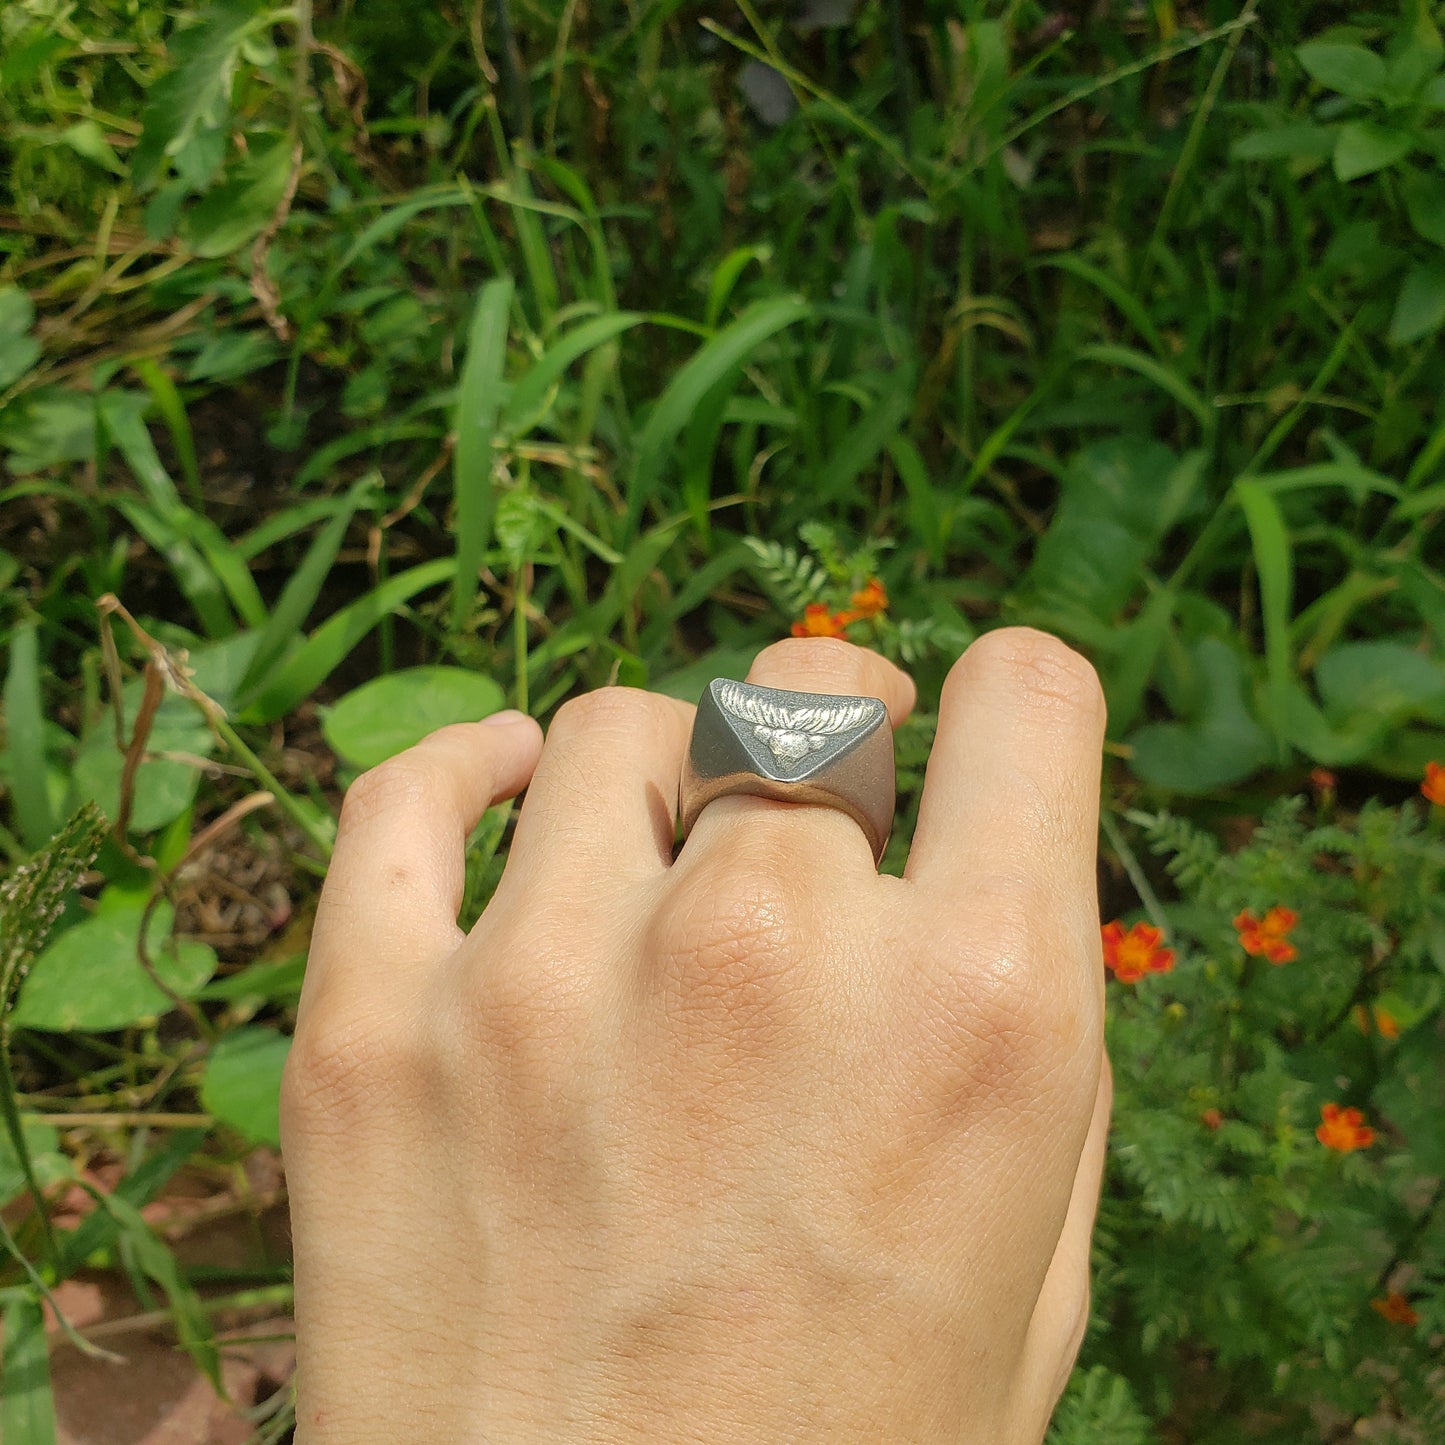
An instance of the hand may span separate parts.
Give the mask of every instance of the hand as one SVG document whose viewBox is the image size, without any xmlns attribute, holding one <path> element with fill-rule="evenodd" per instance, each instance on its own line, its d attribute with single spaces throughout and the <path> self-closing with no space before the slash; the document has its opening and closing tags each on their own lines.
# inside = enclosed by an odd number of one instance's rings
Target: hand
<svg viewBox="0 0 1445 1445">
<path fill-rule="evenodd" d="M 878 875 L 862 829 L 836 808 L 734 796 L 708 805 L 675 862 L 673 809 L 694 708 L 639 689 L 607 687 L 564 704 L 544 741 L 534 721 L 450 726 L 359 780 L 349 792 L 318 917 L 283 1094 L 282 1126 L 293 1219 L 299 1373 L 298 1445 L 511 1442 L 896 1442 L 1037 1445 L 1075 1357 L 1087 1317 L 1089 1244 L 1103 1161 L 1111 1089 L 1102 1047 L 1103 975 L 1094 871 L 1104 703 L 1091 667 L 1052 637 L 1006 628 L 978 640 L 950 672 L 905 876 Z M 749 681 L 796 690 L 880 696 L 899 723 L 916 700 L 911 679 L 875 653 L 833 639 L 787 639 L 758 654 Z M 465 840 L 484 808 L 528 788 L 499 891 L 470 935 L 458 930 Z"/>
</svg>

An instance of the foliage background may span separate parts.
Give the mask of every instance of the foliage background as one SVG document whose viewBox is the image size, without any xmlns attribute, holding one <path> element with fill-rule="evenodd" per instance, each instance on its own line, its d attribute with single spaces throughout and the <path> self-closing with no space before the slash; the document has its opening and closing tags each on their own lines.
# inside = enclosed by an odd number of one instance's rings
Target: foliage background
<svg viewBox="0 0 1445 1445">
<path fill-rule="evenodd" d="M 142 1211 L 180 1170 L 222 1181 L 275 1134 L 275 1097 L 314 898 L 346 780 L 438 723 L 514 704 L 545 718 L 564 696 L 613 681 L 695 696 L 819 600 L 838 607 L 872 574 L 885 580 L 891 609 L 850 631 L 914 668 L 924 709 L 899 737 L 902 820 L 884 867 L 901 866 L 943 673 L 980 629 L 1020 621 L 1058 632 L 1094 659 L 1111 702 L 1102 885 L 1106 917 L 1152 918 L 1177 949 L 1174 971 L 1116 991 L 1110 1027 L 1120 1102 L 1096 1254 L 1095 1326 L 1054 1428 L 1055 1443 L 1445 1439 L 1441 1201 L 1440 828 L 1418 791 L 1428 761 L 1445 759 L 1445 420 L 1440 413 L 1445 286 L 1445 57 L 1436 5 L 1000 0 L 708 6 L 665 0 L 478 0 L 422 6 L 18 0 L 0 12 L 0 578 L 4 584 L 4 917 L 6 1274 L 2 1433 L 21 1442 L 54 1438 L 40 1299 L 82 1266 L 124 1273 L 213 1377 L 225 1306 L 287 1297 L 284 1259 L 227 1279 L 185 1266 Z M 1242 955 L 1230 918 L 1280 903 L 1300 911 L 1300 959 L 1278 970 Z M 1338 1157 L 1312 1135 L 1325 1101 L 1365 1108 L 1377 1143 Z M 473 850 L 469 912 L 495 883 L 509 810 L 496 810 Z M 256 1416 L 258 1438 L 285 1437 L 286 1391 Z M 1397 1293 L 1416 1322 L 1385 1319 L 1369 1302 Z"/>
</svg>

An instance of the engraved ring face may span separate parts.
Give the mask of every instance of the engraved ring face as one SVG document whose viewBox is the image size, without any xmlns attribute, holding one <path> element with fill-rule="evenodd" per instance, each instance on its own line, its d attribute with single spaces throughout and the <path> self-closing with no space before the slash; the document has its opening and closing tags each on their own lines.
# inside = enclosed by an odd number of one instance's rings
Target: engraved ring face
<svg viewBox="0 0 1445 1445">
<path fill-rule="evenodd" d="M 859 823 L 879 859 L 890 832 L 895 801 L 895 783 L 892 732 L 885 703 L 876 698 L 796 692 L 721 679 L 712 682 L 699 705 L 678 799 L 685 838 L 705 804 L 727 794 L 747 793 L 787 802 L 823 804 L 841 809 Z"/>
<path fill-rule="evenodd" d="M 772 697 L 765 695 L 765 690 L 725 681 L 718 689 L 718 701 L 730 715 L 753 725 L 754 734 L 765 742 L 779 763 L 796 762 L 823 748 L 830 737 L 847 734 L 873 718 L 872 700 L 860 698 L 840 698 L 827 704 L 806 706 L 791 706 Z"/>
</svg>

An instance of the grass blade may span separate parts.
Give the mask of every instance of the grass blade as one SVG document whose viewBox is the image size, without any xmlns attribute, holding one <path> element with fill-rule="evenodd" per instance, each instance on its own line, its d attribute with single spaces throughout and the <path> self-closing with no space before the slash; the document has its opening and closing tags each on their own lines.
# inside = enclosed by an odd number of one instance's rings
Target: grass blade
<svg viewBox="0 0 1445 1445">
<path fill-rule="evenodd" d="M 102 397 L 99 410 L 106 430 L 123 456 L 148 504 L 145 508 L 123 502 L 117 505 L 168 562 L 211 637 L 225 637 L 235 629 L 227 608 L 227 597 L 247 626 L 262 626 L 268 613 L 253 578 L 218 528 L 204 515 L 186 506 L 161 462 L 146 424 L 135 412 L 107 405 Z"/>
<path fill-rule="evenodd" d="M 1058 256 L 1046 256 L 1035 263 L 1039 268 L 1048 267 L 1063 271 L 1092 287 L 1111 302 L 1147 343 L 1156 356 L 1163 357 L 1169 353 L 1146 308 L 1122 282 L 1078 256 L 1066 253 Z"/>
<path fill-rule="evenodd" d="M 208 1137 L 205 1129 L 178 1130 L 166 1139 L 162 1147 L 139 1161 L 117 1183 L 110 1196 L 112 1200 L 118 1197 L 137 1208 L 153 1199 L 177 1170 L 196 1154 Z M 61 1277 L 68 1277 L 99 1251 L 109 1248 L 121 1230 L 117 1217 L 101 1208 L 84 1215 L 76 1229 L 61 1236 Z"/>
<path fill-rule="evenodd" d="M 1235 483 L 1235 491 L 1244 512 L 1249 531 L 1259 585 L 1265 647 L 1269 712 L 1280 764 L 1286 760 L 1286 717 L 1293 672 L 1290 620 L 1293 585 L 1292 553 L 1287 528 L 1277 501 L 1257 481 L 1241 479 Z"/>
<path fill-rule="evenodd" d="M 24 841 L 31 850 L 41 849 L 55 831 L 47 785 L 37 623 L 33 620 L 21 623 L 12 634 L 9 666 L 4 692 L 10 788 Z"/>
<path fill-rule="evenodd" d="M 239 716 L 244 723 L 267 723 L 284 716 L 318 688 L 354 647 L 384 618 L 418 592 L 448 580 L 453 576 L 453 562 L 444 558 L 419 565 L 393 577 L 328 618 L 298 650 L 277 667 L 259 696 Z"/>
<path fill-rule="evenodd" d="M 220 1374 L 220 1359 L 211 1324 L 196 1292 L 184 1275 L 174 1254 L 161 1238 L 154 1233 L 137 1208 L 122 1196 L 90 1189 L 98 1204 L 115 1220 L 141 1271 L 158 1285 L 167 1297 L 179 1342 L 223 1398 L 226 1393 Z"/>
<path fill-rule="evenodd" d="M 184 403 L 170 375 L 151 358 L 142 358 L 133 363 L 133 368 L 148 389 L 172 439 L 190 497 L 197 506 L 203 505 L 204 497 L 192 432 Z"/>
<path fill-rule="evenodd" d="M 911 368 L 904 366 L 888 378 L 888 383 L 878 396 L 870 402 L 858 420 L 837 444 L 832 458 L 818 480 L 820 498 L 835 502 L 846 498 L 863 472 L 873 465 L 882 452 L 901 436 L 913 407 L 914 397 L 914 378 Z"/>
<path fill-rule="evenodd" d="M 623 545 L 635 535 L 645 502 L 654 497 L 674 443 L 710 391 L 729 373 L 740 369 L 760 344 L 777 332 L 812 314 L 813 307 L 800 297 L 778 297 L 755 303 L 736 321 L 709 339 L 675 376 L 656 403 L 638 440 L 638 455 L 626 489 L 627 515 Z"/>
<path fill-rule="evenodd" d="M 355 511 L 379 480 L 379 473 L 371 472 L 359 479 L 346 493 L 340 509 L 316 535 L 299 566 L 287 583 L 257 642 L 256 648 L 238 691 L 239 705 L 243 706 L 260 687 L 272 667 L 284 654 L 312 609 L 325 583 Z"/>
<path fill-rule="evenodd" d="M 1097 343 L 1080 348 L 1081 358 L 1116 366 L 1132 371 L 1152 382 L 1192 414 L 1198 422 L 1205 438 L 1213 434 L 1217 419 L 1215 410 L 1179 375 L 1152 357 L 1133 348 L 1107 343 Z"/>
<path fill-rule="evenodd" d="M 538 411 L 546 394 L 578 358 L 647 319 L 642 313 L 621 312 L 592 319 L 578 326 L 555 342 L 506 392 L 506 398 L 502 406 L 502 430 L 514 435 L 530 428 L 534 414 Z"/>
<path fill-rule="evenodd" d="M 452 628 L 460 632 L 471 610 L 477 591 L 479 570 L 490 538 L 495 501 L 492 474 L 492 451 L 503 376 L 513 283 L 509 276 L 489 281 L 481 290 L 474 313 L 458 397 L 455 425 L 457 440 L 454 462 L 454 487 L 457 534 L 452 606 Z"/>
<path fill-rule="evenodd" d="M 57 1427 L 50 1375 L 44 1316 L 39 1299 L 27 1289 L 8 1290 L 3 1315 L 3 1363 L 0 1367 L 0 1439 L 7 1445 L 56 1445 Z"/>
</svg>

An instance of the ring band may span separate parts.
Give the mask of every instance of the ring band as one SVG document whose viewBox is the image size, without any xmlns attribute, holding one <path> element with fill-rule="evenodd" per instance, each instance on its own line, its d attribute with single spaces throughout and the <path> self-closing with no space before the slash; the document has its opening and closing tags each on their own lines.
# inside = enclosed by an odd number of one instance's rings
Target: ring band
<svg viewBox="0 0 1445 1445">
<path fill-rule="evenodd" d="M 882 856 L 892 829 L 896 792 L 893 740 L 886 704 L 879 698 L 789 691 L 719 678 L 711 683 L 699 703 L 678 796 L 683 839 L 687 838 L 704 806 L 718 797 L 740 794 L 831 806 L 854 818 L 867 837 L 877 863 Z"/>
</svg>

